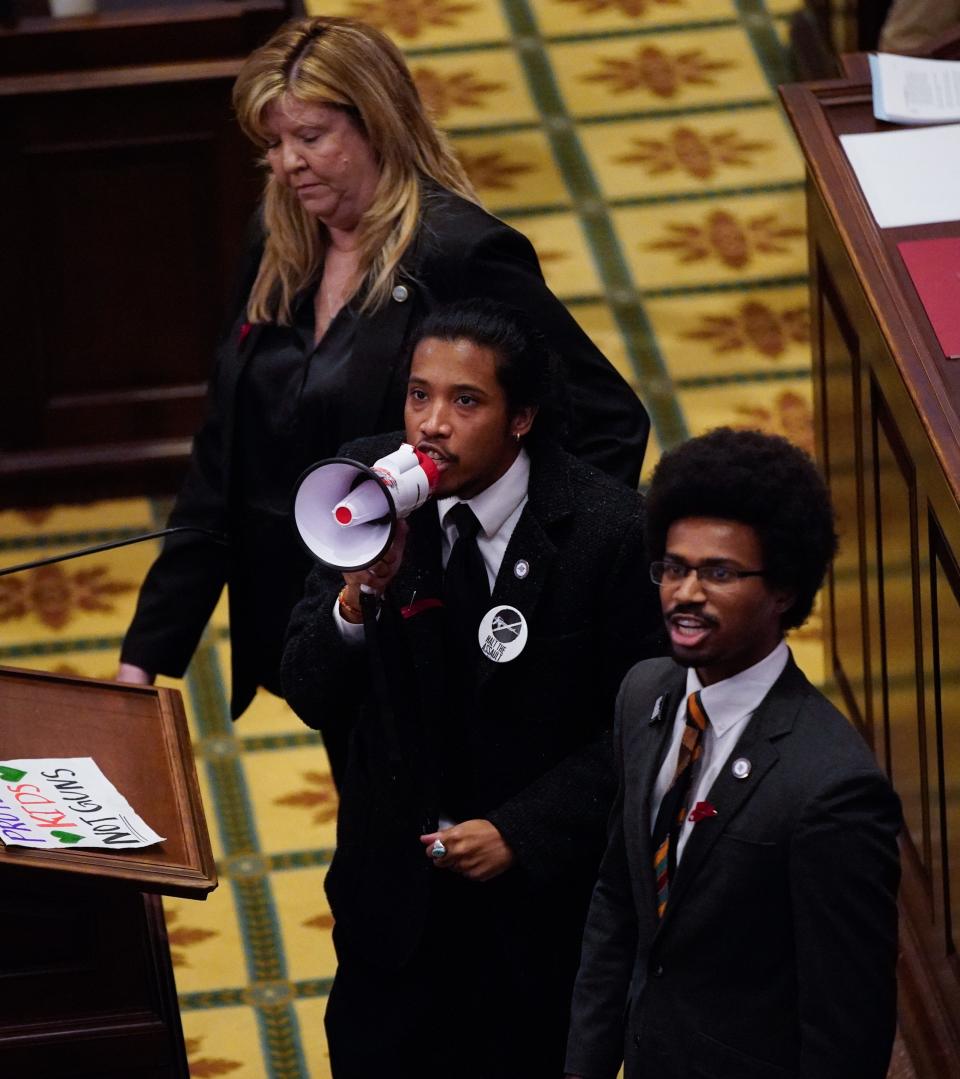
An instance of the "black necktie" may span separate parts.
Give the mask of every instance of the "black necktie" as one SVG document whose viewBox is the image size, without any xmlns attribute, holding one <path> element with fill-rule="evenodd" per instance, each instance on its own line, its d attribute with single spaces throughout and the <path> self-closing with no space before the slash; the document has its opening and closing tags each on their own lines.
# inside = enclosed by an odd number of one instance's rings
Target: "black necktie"
<svg viewBox="0 0 960 1079">
<path fill-rule="evenodd" d="M 460 502 L 448 512 L 448 519 L 452 520 L 457 529 L 457 538 L 452 548 L 445 572 L 445 599 L 451 626 L 466 642 L 472 642 L 475 650 L 479 647 L 477 641 L 479 623 L 489 605 L 490 593 L 486 568 L 476 542 L 476 536 L 480 529 L 480 523 L 467 503 Z"/>
<path fill-rule="evenodd" d="M 475 539 L 481 525 L 467 503 L 458 503 L 447 514 L 457 527 L 457 538 L 451 550 L 444 575 L 444 586 L 448 633 L 446 642 L 448 709 L 443 730 L 439 784 L 439 798 L 446 811 L 458 817 L 477 816 L 477 811 L 473 803 L 469 745 L 477 670 L 481 656 L 478 638 L 480 621 L 489 607 L 490 593 L 486 569 Z"/>
</svg>

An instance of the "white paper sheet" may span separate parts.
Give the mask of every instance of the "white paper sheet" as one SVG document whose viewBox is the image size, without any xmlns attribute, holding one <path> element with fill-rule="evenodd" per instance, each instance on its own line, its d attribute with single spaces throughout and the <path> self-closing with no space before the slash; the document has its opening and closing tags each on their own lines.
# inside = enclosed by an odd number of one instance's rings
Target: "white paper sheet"
<svg viewBox="0 0 960 1079">
<path fill-rule="evenodd" d="M 936 60 L 882 53 L 870 55 L 869 60 L 872 82 L 874 115 L 881 120 L 910 124 L 951 123 L 960 121 L 960 61 Z"/>
<path fill-rule="evenodd" d="M 91 758 L 66 758 L 62 759 L 24 759 L 0 761 L 0 839 L 4 844 L 39 849 L 68 849 L 72 847 L 94 847 L 112 850 L 140 848 L 164 841 L 136 813 L 123 796 L 110 782 Z"/>
<path fill-rule="evenodd" d="M 842 135 L 840 140 L 878 225 L 887 228 L 960 220 L 960 123 L 896 131 Z"/>
</svg>

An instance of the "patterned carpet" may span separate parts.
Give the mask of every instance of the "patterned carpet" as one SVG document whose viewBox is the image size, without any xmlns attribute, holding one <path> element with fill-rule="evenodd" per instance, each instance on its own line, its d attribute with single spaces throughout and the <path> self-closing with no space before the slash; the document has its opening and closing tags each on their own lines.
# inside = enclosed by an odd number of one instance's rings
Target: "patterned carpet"
<svg viewBox="0 0 960 1079">
<path fill-rule="evenodd" d="M 455 143 L 487 206 L 532 237 L 552 287 L 635 387 L 652 413 L 655 437 L 647 469 L 662 448 L 720 423 L 761 427 L 812 447 L 806 301 L 803 166 L 775 100 L 775 83 L 789 79 L 784 47 L 791 0 L 335 0 L 313 7 L 332 14 L 351 13 L 381 25 L 407 51 L 420 88 Z M 238 1079 L 321 1079 L 329 1075 L 321 1016 L 335 964 L 322 882 L 334 839 L 335 798 L 322 745 L 280 702 L 263 695 L 234 730 L 227 715 L 225 613 L 221 606 L 183 686 L 222 886 L 205 902 L 169 901 L 166 910 L 193 1076 Z M 119 641 L 153 552 L 146 544 L 0 581 L 0 662 L 108 678 L 114 672 Z M 149 529 L 163 519 L 164 507 L 142 499 L 24 513 L 0 512 L 0 560 L 4 563 Z M 814 680 L 822 677 L 816 621 L 793 642 L 800 661 Z"/>
</svg>

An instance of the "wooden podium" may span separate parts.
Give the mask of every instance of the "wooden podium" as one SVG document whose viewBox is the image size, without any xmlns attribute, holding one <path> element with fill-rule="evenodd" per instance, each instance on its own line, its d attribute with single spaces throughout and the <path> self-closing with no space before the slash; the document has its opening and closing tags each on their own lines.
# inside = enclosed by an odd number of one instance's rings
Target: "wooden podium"
<svg viewBox="0 0 960 1079">
<path fill-rule="evenodd" d="M 142 818 L 166 840 L 160 845 L 134 851 L 73 850 L 41 851 L 0 845 L 0 1074 L 49 1079 L 185 1079 L 189 1076 L 160 895 L 203 899 L 217 884 L 180 694 L 173 690 L 99 682 L 0 667 L 0 759 L 43 757 L 91 757 Z"/>
<path fill-rule="evenodd" d="M 946 360 L 896 246 L 903 239 L 960 235 L 960 222 L 881 230 L 874 221 L 838 138 L 841 134 L 893 128 L 874 119 L 868 70 L 862 56 L 846 60 L 847 79 L 781 88 L 782 97 L 806 158 L 816 445 L 837 510 L 841 549 L 831 572 L 824 615 L 826 662 L 847 712 L 870 743 L 902 799 L 904 811 L 900 986 L 901 1025 L 920 1076 L 960 1075 L 960 575 L 960 362 Z"/>
</svg>

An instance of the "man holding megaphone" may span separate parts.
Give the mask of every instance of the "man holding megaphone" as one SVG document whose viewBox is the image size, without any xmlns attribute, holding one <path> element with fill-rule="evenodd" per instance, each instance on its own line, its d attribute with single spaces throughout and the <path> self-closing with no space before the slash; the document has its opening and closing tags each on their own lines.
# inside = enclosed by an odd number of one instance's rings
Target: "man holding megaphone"
<svg viewBox="0 0 960 1079">
<path fill-rule="evenodd" d="M 327 879 L 339 965 L 325 1017 L 334 1079 L 389 1075 L 444 1079 L 545 1079 L 562 1074 L 566 1026 L 585 913 L 605 839 L 605 822 L 613 794 L 610 737 L 614 697 L 623 674 L 638 659 L 659 650 L 657 600 L 643 557 L 641 496 L 559 450 L 550 356 L 520 313 L 486 300 L 430 314 L 412 356 L 403 434 L 361 440 L 305 478 L 298 496 L 297 520 L 304 540 L 320 561 L 292 618 L 281 668 L 285 695 L 306 724 L 349 740 L 334 858 Z"/>
</svg>

